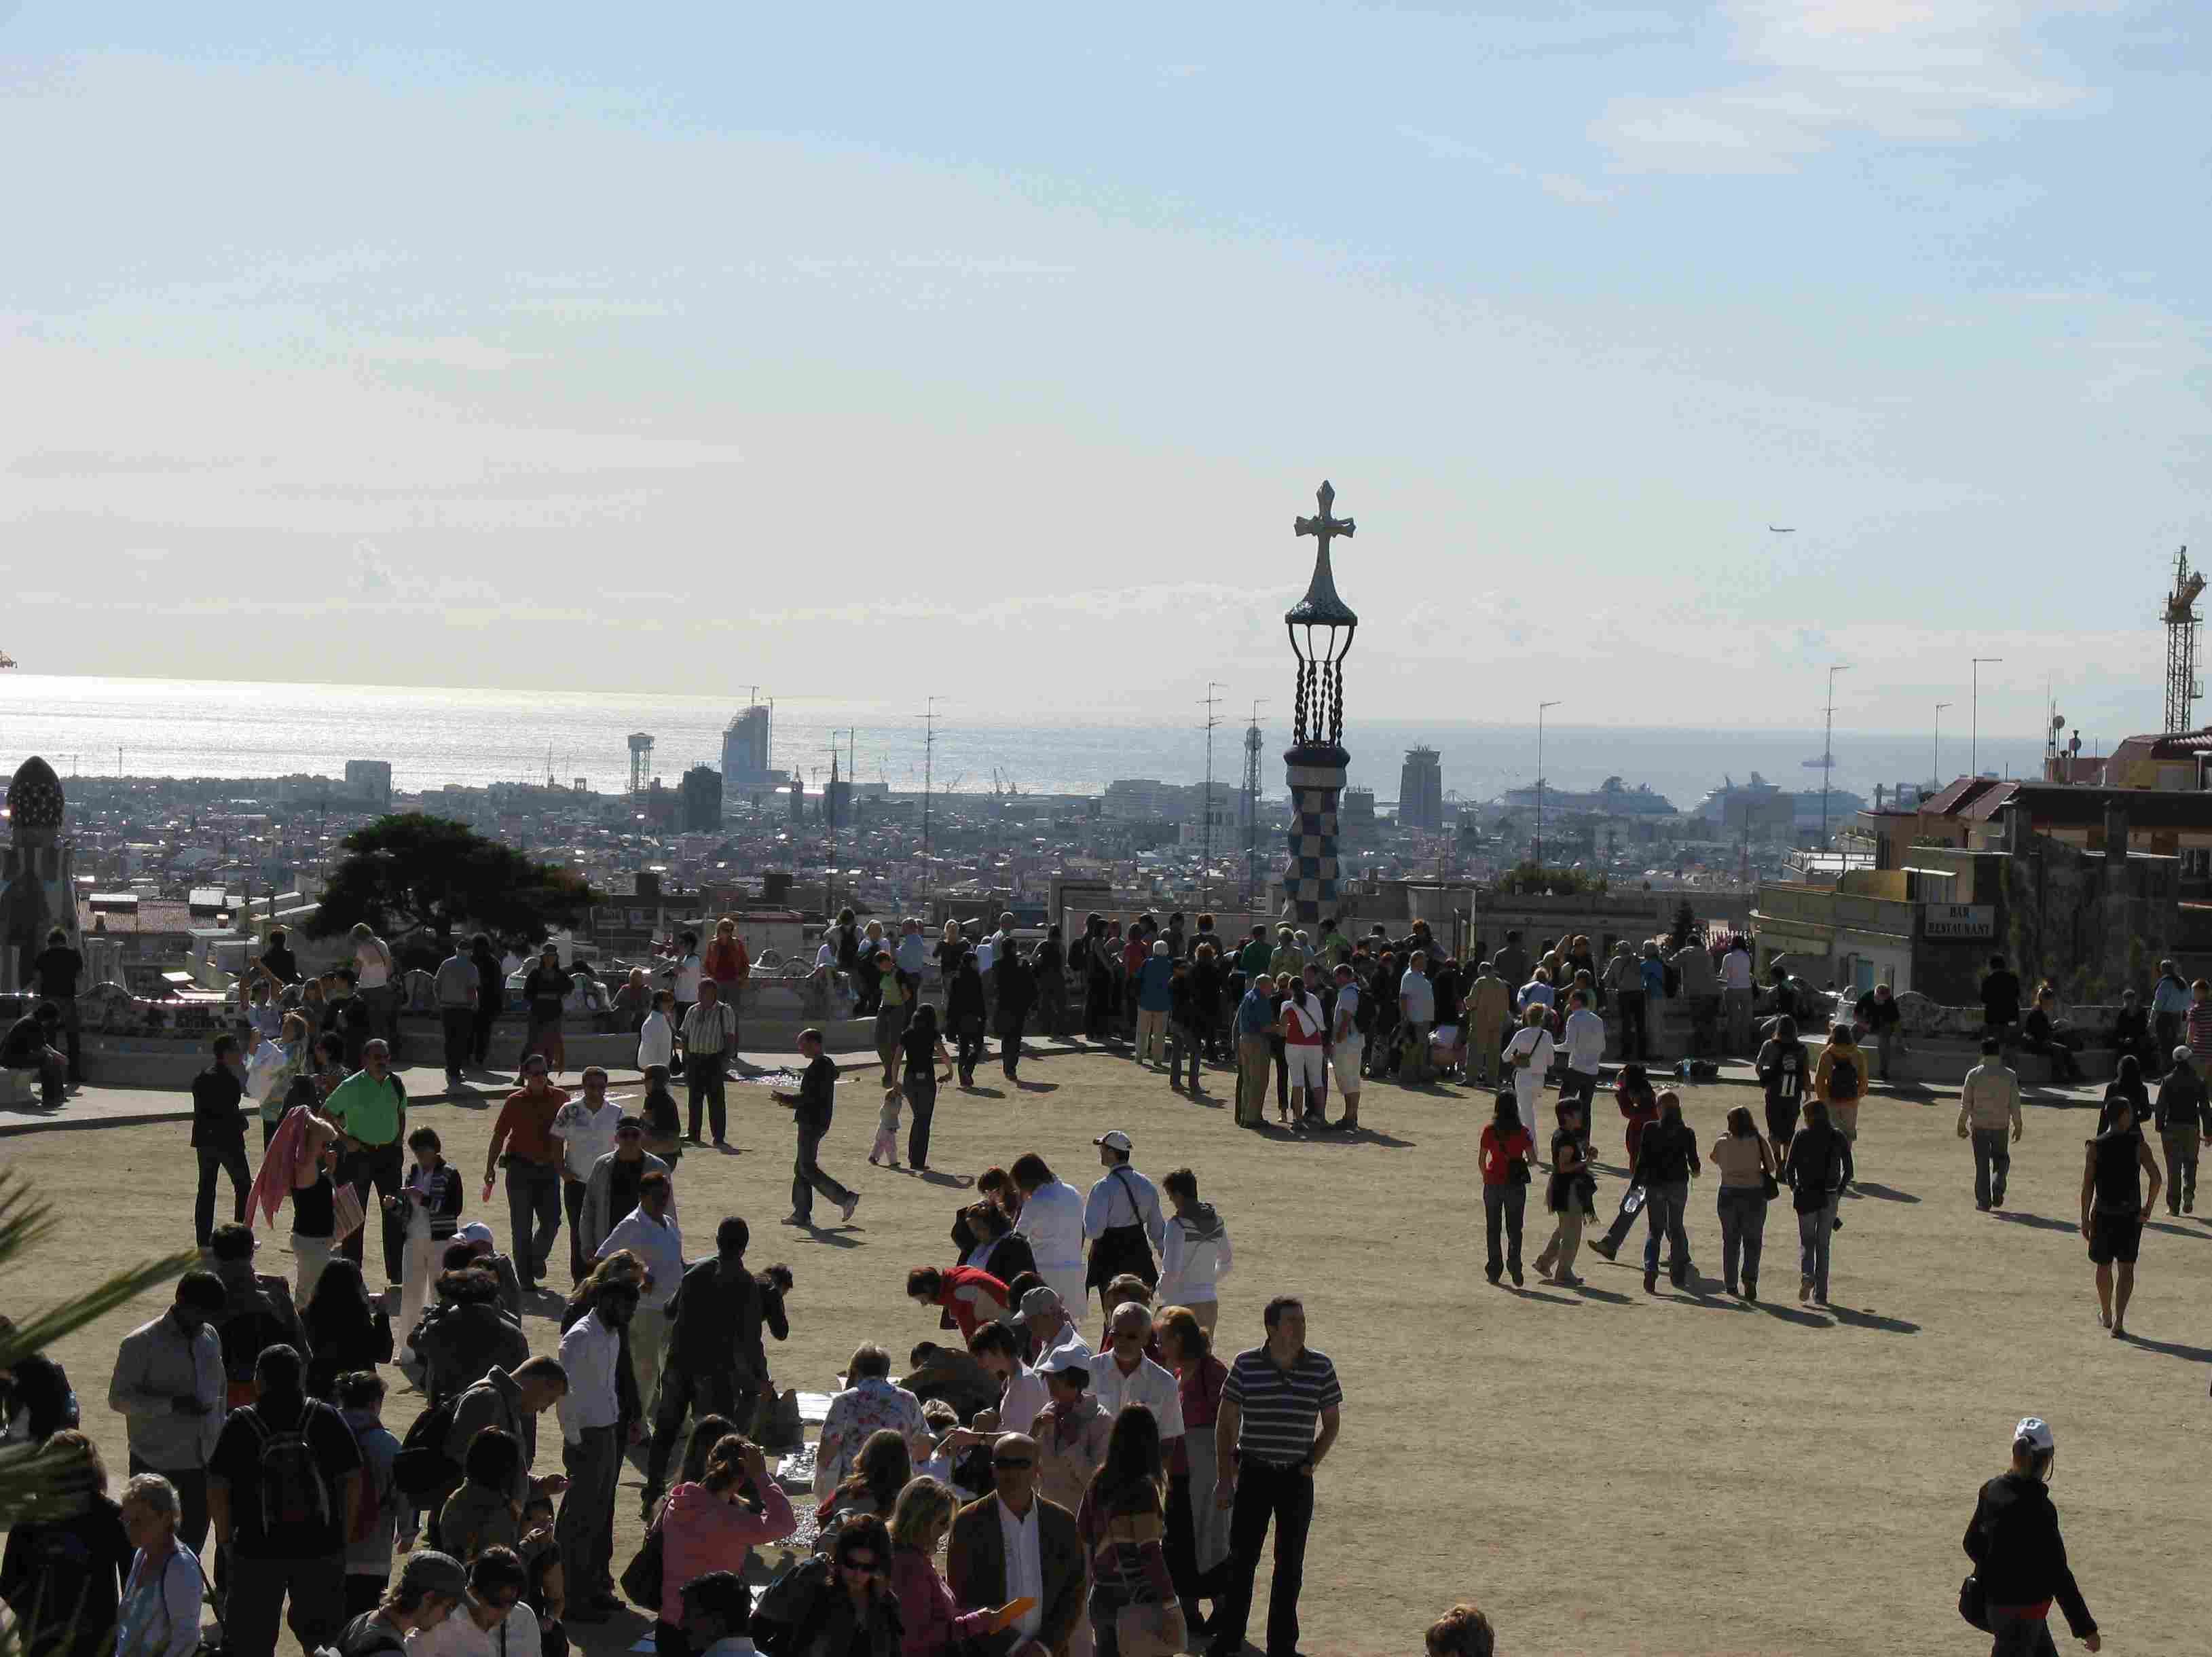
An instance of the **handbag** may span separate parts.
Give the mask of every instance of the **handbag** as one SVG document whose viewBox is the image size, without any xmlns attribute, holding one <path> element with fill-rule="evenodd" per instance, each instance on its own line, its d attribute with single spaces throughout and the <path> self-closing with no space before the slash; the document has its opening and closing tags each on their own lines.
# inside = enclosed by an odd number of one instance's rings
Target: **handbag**
<svg viewBox="0 0 2212 1657">
<path fill-rule="evenodd" d="M 1959 1593 L 1958 1607 L 1960 1617 L 1971 1626 L 1984 1632 L 1992 1632 L 1988 1618 L 1986 1592 L 1977 1574 L 1969 1573 L 1963 1580 Z"/>
<path fill-rule="evenodd" d="M 1184 1627 L 1179 1606 L 1164 1604 L 1137 1604 L 1121 1606 L 1115 1613 L 1115 1639 L 1121 1657 L 1175 1657 L 1184 1649 Z"/>
<path fill-rule="evenodd" d="M 664 1594 L 665 1541 L 658 1517 L 622 1574 L 619 1585 L 625 1598 L 641 1609 L 658 1612 L 661 1609 Z"/>
<path fill-rule="evenodd" d="M 1771 1167 L 1771 1156 L 1770 1152 L 1762 1161 L 1761 1185 L 1764 1197 L 1771 1202 L 1778 1197 L 1780 1191 L 1779 1183 Z M 1760 1142 L 1763 1152 L 1767 1150 L 1767 1142 L 1762 1138 Z"/>
<path fill-rule="evenodd" d="M 362 1228 L 365 1222 L 365 1208 L 362 1198 L 350 1182 L 337 1182 L 333 1191 L 332 1204 L 335 1224 L 330 1244 L 334 1252 L 340 1243 Z"/>
</svg>

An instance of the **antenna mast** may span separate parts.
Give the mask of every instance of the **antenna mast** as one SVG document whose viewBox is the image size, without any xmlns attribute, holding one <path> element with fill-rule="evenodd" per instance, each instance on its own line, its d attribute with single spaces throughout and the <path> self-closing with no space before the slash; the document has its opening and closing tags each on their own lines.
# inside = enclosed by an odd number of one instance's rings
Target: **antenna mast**
<svg viewBox="0 0 2212 1657">
<path fill-rule="evenodd" d="M 2194 605 L 2206 585 L 2206 575 L 2191 570 L 2185 545 L 2175 555 L 2173 584 L 2162 616 L 2168 632 L 2164 728 L 2166 733 L 2179 733 L 2190 728 L 2191 704 L 2203 696 L 2202 684 L 2196 677 L 2198 617 Z"/>
<path fill-rule="evenodd" d="M 1243 905 L 1249 912 L 1255 899 L 1258 838 L 1258 808 L 1260 799 L 1260 765 L 1263 741 L 1257 721 L 1257 710 L 1265 698 L 1253 700 L 1251 719 L 1245 738 L 1245 758 L 1242 805 L 1245 833 L 1246 871 Z"/>
<path fill-rule="evenodd" d="M 1202 862 L 1200 905 L 1201 911 L 1209 908 L 1210 878 L 1214 812 L 1213 806 L 1213 734 L 1219 722 L 1215 713 L 1218 700 L 1215 693 L 1224 685 L 1218 682 L 1208 682 L 1208 697 L 1201 701 L 1208 714 L 1204 728 L 1207 739 L 1206 781 L 1202 805 Z"/>
</svg>

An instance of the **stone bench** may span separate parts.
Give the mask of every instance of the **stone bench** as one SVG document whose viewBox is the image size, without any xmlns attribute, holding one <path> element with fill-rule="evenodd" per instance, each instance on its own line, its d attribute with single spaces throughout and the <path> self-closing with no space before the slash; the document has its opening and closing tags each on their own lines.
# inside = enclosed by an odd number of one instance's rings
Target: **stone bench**
<svg viewBox="0 0 2212 1657">
<path fill-rule="evenodd" d="M 35 1106 L 40 1101 L 40 1086 L 38 1073 L 27 1069 L 0 1069 L 0 1106 Z"/>
</svg>

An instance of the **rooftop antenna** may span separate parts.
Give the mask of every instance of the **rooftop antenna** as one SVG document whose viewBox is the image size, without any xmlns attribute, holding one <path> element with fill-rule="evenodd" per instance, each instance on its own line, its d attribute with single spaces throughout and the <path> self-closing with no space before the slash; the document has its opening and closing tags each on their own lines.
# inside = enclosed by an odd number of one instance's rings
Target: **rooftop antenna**
<svg viewBox="0 0 2212 1657">
<path fill-rule="evenodd" d="M 1258 808 L 1260 798 L 1260 765 L 1263 740 L 1256 717 L 1259 706 L 1268 698 L 1262 698 L 1252 701 L 1250 722 L 1245 737 L 1245 761 L 1242 804 L 1246 840 L 1246 874 L 1243 898 L 1244 909 L 1250 911 L 1255 900 L 1258 838 Z"/>
<path fill-rule="evenodd" d="M 2175 554 L 2173 583 L 2165 606 L 2163 618 L 2168 634 L 2164 730 L 2170 734 L 2190 728 L 2191 704 L 2203 697 L 2203 687 L 2196 674 L 2198 617 L 2194 606 L 2206 584 L 2206 575 L 2191 570 L 2185 545 Z"/>
<path fill-rule="evenodd" d="M 925 881 L 932 879 L 927 872 L 931 851 L 931 810 L 933 778 L 934 704 L 937 700 L 950 699 L 939 696 L 926 698 L 926 707 L 923 714 L 915 716 L 924 719 L 926 725 L 925 789 L 922 850 L 925 864 Z"/>
<path fill-rule="evenodd" d="M 1208 714 L 1204 727 L 1207 738 L 1206 783 L 1202 802 L 1202 861 L 1200 905 L 1201 911 L 1209 908 L 1210 878 L 1214 808 L 1213 791 L 1214 733 L 1219 722 L 1215 712 L 1219 699 L 1215 692 L 1226 686 L 1218 682 L 1208 682 L 1208 697 L 1201 701 Z"/>
</svg>

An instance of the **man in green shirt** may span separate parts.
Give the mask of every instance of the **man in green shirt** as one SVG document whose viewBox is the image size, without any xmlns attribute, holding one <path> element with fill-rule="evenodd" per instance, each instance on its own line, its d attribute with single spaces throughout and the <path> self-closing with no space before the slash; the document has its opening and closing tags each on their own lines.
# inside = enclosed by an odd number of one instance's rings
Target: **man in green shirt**
<svg viewBox="0 0 2212 1657">
<path fill-rule="evenodd" d="M 1252 929 L 1250 939 L 1237 954 L 1237 965 L 1249 980 L 1267 971 L 1270 952 L 1264 924 L 1255 924 Z"/>
<path fill-rule="evenodd" d="M 404 1235 L 393 1215 L 380 1201 L 374 1210 L 368 1209 L 368 1191 L 373 1182 L 380 1198 L 398 1199 L 404 1179 L 403 1148 L 406 1131 L 406 1093 L 398 1077 L 389 1070 L 389 1049 L 381 1039 L 368 1041 L 362 1049 L 362 1068 L 338 1084 L 325 1100 L 324 1112 L 341 1127 L 343 1136 L 338 1179 L 353 1186 L 366 1211 L 380 1216 L 387 1282 L 396 1285 L 401 1282 Z M 342 1253 L 358 1265 L 362 1261 L 367 1221 L 342 1244 Z"/>
</svg>

